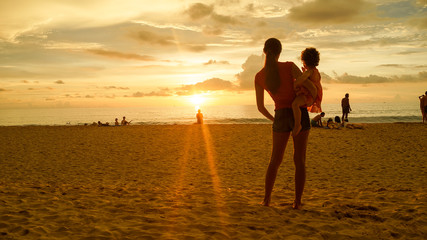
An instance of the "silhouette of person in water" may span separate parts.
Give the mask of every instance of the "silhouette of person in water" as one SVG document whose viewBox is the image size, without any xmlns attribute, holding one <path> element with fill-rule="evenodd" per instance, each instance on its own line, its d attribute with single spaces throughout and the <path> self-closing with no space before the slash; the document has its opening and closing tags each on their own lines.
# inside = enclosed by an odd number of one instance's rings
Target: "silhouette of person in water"
<svg viewBox="0 0 427 240">
<path fill-rule="evenodd" d="M 203 124 L 203 114 L 202 114 L 200 109 L 198 109 L 198 113 L 196 115 L 197 123 L 199 124 Z"/>
<path fill-rule="evenodd" d="M 273 121 L 273 147 L 270 162 L 267 169 L 265 181 L 265 196 L 262 205 L 269 206 L 271 201 L 271 195 L 276 178 L 278 169 L 282 162 L 286 146 L 292 130 L 294 126 L 294 117 L 292 109 L 292 103 L 296 96 L 294 89 L 294 80 L 298 80 L 304 77 L 300 69 L 292 62 L 280 62 L 278 61 L 282 48 L 280 41 L 274 38 L 270 38 L 265 43 L 263 51 L 266 55 L 265 64 L 263 68 L 255 75 L 255 83 L 256 99 L 258 110 L 267 118 Z M 302 205 L 301 200 L 304 188 L 306 177 L 306 171 L 305 167 L 306 153 L 309 131 L 311 127 L 307 108 L 301 108 L 301 123 L 302 129 L 298 135 L 292 135 L 294 144 L 294 153 L 293 157 L 295 166 L 295 199 L 293 205 L 293 209 L 299 209 Z M 266 108 L 264 102 L 264 89 L 268 92 L 275 104 L 275 113 L 274 118 Z"/>
<path fill-rule="evenodd" d="M 115 126 L 119 126 L 121 124 L 118 122 L 118 118 L 115 118 Z"/>
<path fill-rule="evenodd" d="M 342 111 L 343 115 L 342 116 L 342 122 L 347 121 L 348 123 L 348 113 L 352 110 L 350 106 L 349 99 L 349 95 L 347 92 L 345 95 L 345 99 L 344 97 L 341 102 L 342 107 Z"/>
<path fill-rule="evenodd" d="M 422 115 L 423 121 L 424 124 L 427 120 L 427 91 L 424 93 L 426 94 L 419 97 L 420 103 L 420 107 Z"/>
</svg>

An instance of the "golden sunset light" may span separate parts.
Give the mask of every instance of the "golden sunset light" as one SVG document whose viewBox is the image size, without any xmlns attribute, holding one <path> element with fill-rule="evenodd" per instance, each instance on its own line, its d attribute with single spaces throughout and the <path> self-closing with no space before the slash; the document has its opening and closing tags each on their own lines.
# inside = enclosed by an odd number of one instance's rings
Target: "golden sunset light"
<svg viewBox="0 0 427 240">
<path fill-rule="evenodd" d="M 427 0 L 109 0 L 0 0 L 0 239 L 153 239 L 166 240 L 199 239 L 320 239 L 427 239 L 426 149 L 427 141 Z"/>
<path fill-rule="evenodd" d="M 391 0 L 355 0 L 345 4 L 338 0 L 286 1 L 210 1 L 206 2 L 188 1 L 163 1 L 159 2 L 135 1 L 92 1 L 85 3 L 78 1 L 1 1 L 0 6 L 0 82 L 0 108 L 110 106 L 154 106 L 182 102 L 180 98 L 190 95 L 210 92 L 213 99 L 222 95 L 228 100 L 212 101 L 220 105 L 252 104 L 254 75 L 263 65 L 262 45 L 267 38 L 275 37 L 281 40 L 284 46 L 280 61 L 294 61 L 298 66 L 302 66 L 299 57 L 301 51 L 308 46 L 316 47 L 321 53 L 319 68 L 325 88 L 324 102 L 337 102 L 344 92 L 352 91 L 354 103 L 367 101 L 362 92 L 378 89 L 382 90 L 368 101 L 412 101 L 421 89 L 425 88 L 427 80 L 426 49 L 426 2 L 422 0 L 397 1 Z"/>
<path fill-rule="evenodd" d="M 205 102 L 205 98 L 203 96 L 199 95 L 193 95 L 190 99 L 191 102 L 195 107 L 196 112 L 199 108 L 200 110 L 200 106 Z"/>
</svg>

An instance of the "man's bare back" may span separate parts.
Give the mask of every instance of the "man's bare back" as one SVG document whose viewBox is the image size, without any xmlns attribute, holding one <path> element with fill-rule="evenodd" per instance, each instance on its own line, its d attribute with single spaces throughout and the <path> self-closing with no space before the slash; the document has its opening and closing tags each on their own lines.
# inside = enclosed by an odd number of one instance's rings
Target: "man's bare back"
<svg viewBox="0 0 427 240">
<path fill-rule="evenodd" d="M 423 123 L 425 123 L 427 120 L 427 91 L 425 95 L 419 97 L 420 99 L 420 108 L 422 115 L 423 119 Z"/>
</svg>

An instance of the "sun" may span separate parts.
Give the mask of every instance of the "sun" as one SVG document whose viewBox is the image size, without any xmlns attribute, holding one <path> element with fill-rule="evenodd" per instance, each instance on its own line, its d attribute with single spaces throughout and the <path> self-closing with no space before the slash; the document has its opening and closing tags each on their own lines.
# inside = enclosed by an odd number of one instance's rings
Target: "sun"
<svg viewBox="0 0 427 240">
<path fill-rule="evenodd" d="M 195 105 L 202 105 L 200 104 L 204 103 L 205 99 L 203 96 L 199 95 L 194 95 L 190 97 L 190 101 Z"/>
<path fill-rule="evenodd" d="M 195 106 L 196 110 L 200 109 L 200 107 L 205 101 L 206 100 L 202 95 L 198 94 L 196 95 L 194 95 L 189 98 L 190 102 Z"/>
</svg>

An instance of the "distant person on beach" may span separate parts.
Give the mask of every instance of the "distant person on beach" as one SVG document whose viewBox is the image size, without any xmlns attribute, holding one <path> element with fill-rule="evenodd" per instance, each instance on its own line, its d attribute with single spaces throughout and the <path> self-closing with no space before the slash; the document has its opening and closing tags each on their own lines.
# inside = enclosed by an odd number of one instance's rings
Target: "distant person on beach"
<svg viewBox="0 0 427 240">
<path fill-rule="evenodd" d="M 304 75 L 298 67 L 292 62 L 280 62 L 278 61 L 282 48 L 280 41 L 274 38 L 270 38 L 265 43 L 263 50 L 266 56 L 264 67 L 255 75 L 255 82 L 256 100 L 258 109 L 265 117 L 273 122 L 272 128 L 273 132 L 273 147 L 270 162 L 266 172 L 265 185 L 265 196 L 262 205 L 269 206 L 271 202 L 271 195 L 279 167 L 281 165 L 287 143 L 294 126 L 294 117 L 292 109 L 292 104 L 296 96 L 294 89 L 294 81 L 303 78 L 309 78 L 309 71 Z M 293 209 L 299 209 L 302 205 L 301 201 L 306 178 L 306 171 L 305 167 L 306 153 L 309 131 L 311 127 L 308 113 L 306 107 L 302 107 L 300 115 L 302 129 L 298 135 L 292 135 L 294 144 L 294 152 L 293 156 L 295 167 L 295 198 L 293 205 Z M 275 113 L 274 118 L 266 108 L 264 102 L 264 90 L 266 90 L 273 100 L 275 104 Z"/>
<path fill-rule="evenodd" d="M 107 121 L 104 125 L 101 121 L 98 121 L 98 126 L 109 126 L 109 124 Z"/>
<path fill-rule="evenodd" d="M 314 117 L 311 121 L 311 126 L 314 127 L 321 127 L 323 126 L 321 118 L 325 116 L 325 114 L 323 111 L 322 113 Z"/>
<path fill-rule="evenodd" d="M 326 128 L 328 128 L 333 129 L 334 127 L 334 123 L 332 118 L 329 118 L 327 121 Z"/>
<path fill-rule="evenodd" d="M 335 116 L 334 121 L 335 119 L 335 123 L 340 124 L 341 124 L 341 120 L 339 116 Z"/>
<path fill-rule="evenodd" d="M 199 124 L 203 124 L 203 114 L 202 114 L 200 109 L 198 109 L 198 113 L 196 115 L 197 123 Z"/>
<path fill-rule="evenodd" d="M 118 122 L 118 118 L 115 118 L 115 126 L 119 126 L 121 124 Z"/>
<path fill-rule="evenodd" d="M 424 124 L 427 120 L 427 91 L 424 93 L 426 94 L 419 97 L 420 103 L 420 107 L 422 115 L 423 121 Z"/>
<path fill-rule="evenodd" d="M 302 128 L 301 126 L 300 119 L 301 112 L 300 111 L 300 107 L 304 106 L 308 106 L 308 111 L 314 113 L 318 113 L 322 112 L 321 107 L 321 103 L 323 94 L 322 87 L 320 82 L 321 78 L 320 74 L 316 67 L 319 63 L 320 58 L 319 53 L 315 48 L 306 48 L 301 54 L 301 60 L 303 64 L 303 68 L 304 73 L 308 74 L 308 78 L 302 78 L 294 82 L 294 87 L 297 95 L 295 99 L 292 104 L 292 108 L 295 121 L 295 125 L 292 132 L 293 135 L 298 135 L 298 134 Z"/>
<path fill-rule="evenodd" d="M 330 117 L 327 121 L 327 123 L 325 128 L 330 129 L 341 129 L 342 125 L 341 127 L 341 124 L 335 121 L 334 123 L 334 120 L 331 118 Z"/>
<path fill-rule="evenodd" d="M 125 116 L 124 116 L 121 122 L 121 124 L 122 126 L 129 125 L 131 121 L 129 122 L 127 121 Z"/>
<path fill-rule="evenodd" d="M 342 110 L 342 122 L 347 121 L 348 123 L 348 115 L 350 111 L 352 111 L 351 107 L 350 106 L 349 99 L 349 95 L 347 92 L 345 95 L 345 99 L 344 97 L 341 102 Z"/>
</svg>

